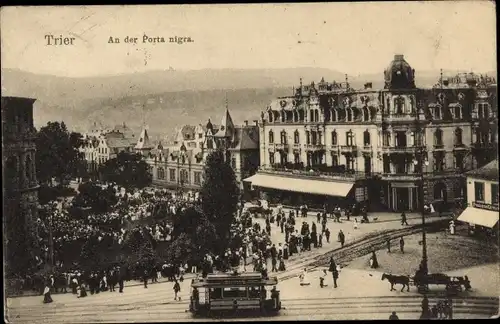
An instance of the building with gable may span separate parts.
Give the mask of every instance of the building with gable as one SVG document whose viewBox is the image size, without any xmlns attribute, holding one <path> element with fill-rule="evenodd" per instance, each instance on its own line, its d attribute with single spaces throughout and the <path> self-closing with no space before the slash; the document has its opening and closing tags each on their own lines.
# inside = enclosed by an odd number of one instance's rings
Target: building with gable
<svg viewBox="0 0 500 324">
<path fill-rule="evenodd" d="M 157 144 L 150 152 L 146 161 L 151 165 L 153 185 L 173 189 L 199 190 L 202 184 L 205 162 L 209 153 L 215 149 L 222 148 L 228 160 L 235 172 L 236 179 L 241 189 L 244 189 L 243 179 L 255 173 L 259 164 L 259 135 L 257 122 L 250 126 L 246 120 L 244 125 L 234 125 L 233 120 L 227 107 L 219 125 L 215 125 L 209 120 L 206 125 L 185 125 L 178 129 L 172 145 Z"/>
<path fill-rule="evenodd" d="M 396 55 L 383 74 L 385 83 L 384 89 L 374 89 L 370 81 L 361 89 L 353 89 L 346 78 L 345 82 L 327 82 L 323 79 L 318 83 L 300 84 L 290 96 L 277 98 L 263 111 L 259 122 L 260 136 L 260 169 L 256 175 L 246 179 L 262 198 L 286 204 L 306 203 L 310 206 L 321 206 L 325 203 L 348 205 L 365 202 L 373 209 L 404 211 L 420 210 L 424 204 L 432 204 L 439 210 L 464 202 L 466 197 L 465 171 L 483 166 L 497 156 L 498 128 L 496 81 L 490 77 L 468 73 L 459 74 L 450 78 L 441 77 L 433 88 L 418 88 L 415 82 L 415 72 L 402 55 Z"/>
</svg>

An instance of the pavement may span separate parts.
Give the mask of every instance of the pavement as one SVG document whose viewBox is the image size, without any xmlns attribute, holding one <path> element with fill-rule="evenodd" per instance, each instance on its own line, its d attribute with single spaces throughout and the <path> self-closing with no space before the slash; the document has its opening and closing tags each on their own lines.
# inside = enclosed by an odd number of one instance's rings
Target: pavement
<svg viewBox="0 0 500 324">
<path fill-rule="evenodd" d="M 400 319 L 418 319 L 420 314 L 421 296 L 413 288 L 409 292 L 389 291 L 390 283 L 381 280 L 381 274 L 377 272 L 351 269 L 341 269 L 338 282 L 338 288 L 333 288 L 331 275 L 326 277 L 327 287 L 319 288 L 319 270 L 309 274 L 311 286 L 301 287 L 297 278 L 280 282 L 277 287 L 280 292 L 283 308 L 278 316 L 239 319 L 245 321 L 266 320 L 356 319 L 387 319 L 392 311 L 396 311 Z M 42 304 L 43 296 L 36 296 L 7 299 L 7 321 L 17 323 L 59 323 L 82 322 L 124 322 L 171 321 L 220 321 L 220 319 L 195 319 L 187 312 L 191 282 L 187 280 L 181 283 L 181 301 L 174 301 L 173 284 L 150 284 L 146 290 L 141 286 L 125 287 L 124 293 L 106 292 L 80 299 L 72 294 L 53 295 L 54 302 L 50 304 Z M 454 319 L 470 319 L 489 318 L 498 308 L 498 299 L 469 297 L 454 299 Z M 432 306 L 437 300 L 430 295 L 429 299 Z"/>
</svg>

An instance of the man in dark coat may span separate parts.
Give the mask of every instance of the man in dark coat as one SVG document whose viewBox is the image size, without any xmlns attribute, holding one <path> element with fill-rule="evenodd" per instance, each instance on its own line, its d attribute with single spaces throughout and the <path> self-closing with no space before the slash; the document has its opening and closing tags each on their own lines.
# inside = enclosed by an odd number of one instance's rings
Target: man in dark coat
<svg viewBox="0 0 500 324">
<path fill-rule="evenodd" d="M 343 248 L 345 241 L 345 236 L 342 230 L 340 230 L 338 236 L 339 241 L 341 244 L 341 248 Z"/>
<path fill-rule="evenodd" d="M 400 249 L 403 254 L 404 252 L 404 247 L 405 243 L 403 237 L 401 237 L 400 240 Z"/>
<path fill-rule="evenodd" d="M 328 228 L 326 228 L 325 231 L 325 237 L 328 244 L 330 240 L 330 232 Z"/>
<path fill-rule="evenodd" d="M 125 273 L 125 269 L 122 265 L 119 269 L 118 278 L 119 289 L 119 293 L 123 293 L 124 285 Z"/>
<path fill-rule="evenodd" d="M 334 283 L 334 288 L 337 288 L 337 282 L 339 275 L 337 268 L 335 267 L 332 272 L 333 279 Z"/>
</svg>

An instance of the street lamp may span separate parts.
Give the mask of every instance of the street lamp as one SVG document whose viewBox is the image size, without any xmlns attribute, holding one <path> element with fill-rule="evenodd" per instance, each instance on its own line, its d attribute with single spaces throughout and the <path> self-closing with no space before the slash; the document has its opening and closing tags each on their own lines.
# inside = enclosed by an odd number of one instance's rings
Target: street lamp
<svg viewBox="0 0 500 324">
<path fill-rule="evenodd" d="M 421 207 L 422 227 L 422 247 L 423 249 L 422 254 L 422 258 L 420 266 L 420 272 L 425 275 L 429 274 L 428 273 L 427 254 L 426 237 L 425 220 L 425 199 L 424 176 L 424 166 L 428 166 L 429 164 L 428 160 L 425 158 L 426 152 L 425 147 L 420 147 L 417 154 L 418 160 L 414 161 L 414 164 L 419 166 L 420 176 L 420 190 L 421 204 L 420 209 Z"/>
</svg>

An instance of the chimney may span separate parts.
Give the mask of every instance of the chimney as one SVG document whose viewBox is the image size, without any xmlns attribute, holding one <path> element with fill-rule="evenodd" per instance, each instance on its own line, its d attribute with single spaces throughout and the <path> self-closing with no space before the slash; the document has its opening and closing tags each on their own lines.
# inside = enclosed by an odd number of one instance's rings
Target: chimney
<svg viewBox="0 0 500 324">
<path fill-rule="evenodd" d="M 398 61 L 399 60 L 404 60 L 404 55 L 400 54 L 396 54 L 394 57 L 394 60 Z"/>
<path fill-rule="evenodd" d="M 248 126 L 248 120 L 245 120 L 244 123 L 245 126 Z"/>
<path fill-rule="evenodd" d="M 258 126 L 258 120 L 253 120 L 255 124 L 255 126 L 259 127 Z"/>
<path fill-rule="evenodd" d="M 372 89 L 372 82 L 368 82 L 364 84 L 364 89 Z"/>
</svg>

